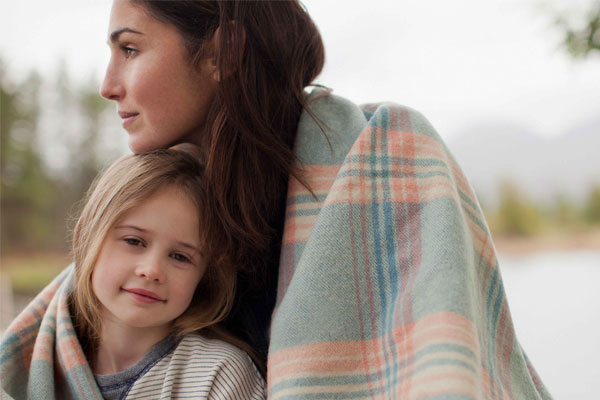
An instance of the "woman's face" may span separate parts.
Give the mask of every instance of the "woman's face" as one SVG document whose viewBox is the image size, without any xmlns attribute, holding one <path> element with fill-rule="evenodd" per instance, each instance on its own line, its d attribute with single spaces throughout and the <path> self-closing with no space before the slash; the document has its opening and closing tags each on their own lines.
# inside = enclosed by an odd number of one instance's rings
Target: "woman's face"
<svg viewBox="0 0 600 400">
<path fill-rule="evenodd" d="M 132 4 L 129 0 L 114 0 L 110 18 L 108 43 L 111 50 L 111 56 L 100 92 L 103 97 L 116 102 L 118 114 L 123 119 L 123 127 L 129 134 L 129 147 L 135 154 L 186 142 L 198 144 L 206 123 L 207 113 L 216 93 L 217 83 L 214 59 L 205 59 L 197 66 L 192 66 L 190 62 L 184 46 L 183 38 L 174 26 L 160 22 L 147 14 L 142 6 Z"/>
</svg>

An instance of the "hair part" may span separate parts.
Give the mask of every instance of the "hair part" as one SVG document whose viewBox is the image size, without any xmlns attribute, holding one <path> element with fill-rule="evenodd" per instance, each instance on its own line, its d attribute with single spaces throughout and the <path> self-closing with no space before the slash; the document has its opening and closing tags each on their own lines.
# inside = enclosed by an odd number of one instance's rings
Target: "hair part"
<svg viewBox="0 0 600 400">
<path fill-rule="evenodd" d="M 172 149 L 155 151 L 139 155 L 129 155 L 121 157 L 96 179 L 86 196 L 85 204 L 73 232 L 72 251 L 75 264 L 75 287 L 70 297 L 77 333 L 88 356 L 93 359 L 98 346 L 101 323 L 101 305 L 93 290 L 92 275 L 105 239 L 111 229 L 128 212 L 161 190 L 168 188 L 176 189 L 189 198 L 197 208 L 201 249 L 210 235 L 202 223 L 205 215 L 210 214 L 203 179 L 203 169 L 195 157 L 182 151 Z M 225 318 L 232 306 L 235 297 L 236 273 L 233 265 L 224 263 L 212 254 L 203 252 L 207 265 L 207 269 L 196 289 L 191 302 L 186 311 L 173 322 L 172 332 L 178 336 L 201 330 L 209 329 Z"/>
</svg>

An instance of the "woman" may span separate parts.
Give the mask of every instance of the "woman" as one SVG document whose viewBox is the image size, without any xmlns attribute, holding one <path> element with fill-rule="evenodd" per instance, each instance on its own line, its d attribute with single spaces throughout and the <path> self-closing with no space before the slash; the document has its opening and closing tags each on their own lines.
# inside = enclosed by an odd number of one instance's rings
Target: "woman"
<svg viewBox="0 0 600 400">
<path fill-rule="evenodd" d="M 324 59 L 323 45 L 316 27 L 297 1 L 176 1 L 114 0 L 109 29 L 111 58 L 101 90 L 102 97 L 115 101 L 132 150 L 137 153 L 184 143 L 197 144 L 206 167 L 205 176 L 214 205 L 221 211 L 203 227 L 215 233 L 209 247 L 240 267 L 242 285 L 238 290 L 238 304 L 229 323 L 230 329 L 252 343 L 265 357 L 268 345 L 268 389 L 271 398 L 412 398 L 428 396 L 478 398 L 550 398 L 516 341 L 489 233 L 476 200 L 464 176 L 429 123 L 414 110 L 389 104 L 358 107 L 318 87 L 307 95 L 304 91 L 321 71 Z"/>
</svg>

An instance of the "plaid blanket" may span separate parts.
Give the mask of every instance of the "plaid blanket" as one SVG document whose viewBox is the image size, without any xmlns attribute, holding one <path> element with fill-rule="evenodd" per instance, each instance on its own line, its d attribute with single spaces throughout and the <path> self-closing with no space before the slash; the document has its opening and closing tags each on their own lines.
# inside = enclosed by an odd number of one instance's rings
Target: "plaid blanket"
<svg viewBox="0 0 600 400">
<path fill-rule="evenodd" d="M 328 141 L 308 113 L 302 114 L 295 148 L 308 182 L 317 198 L 295 180 L 290 180 L 280 267 L 277 303 L 272 322 L 268 369 L 269 399 L 331 399 L 335 398 L 418 399 L 546 399 L 550 397 L 516 339 L 491 237 L 477 200 L 465 176 L 431 125 L 415 110 L 392 104 L 373 104 L 360 107 L 317 88 L 311 94 L 311 107 L 326 129 Z"/>
<path fill-rule="evenodd" d="M 0 346 L 0 379 L 2 390 L 0 398 L 29 399 L 103 399 L 73 327 L 67 302 L 73 281 L 74 269 L 72 265 L 60 273 L 22 312 L 9 327 L 3 337 Z"/>
</svg>

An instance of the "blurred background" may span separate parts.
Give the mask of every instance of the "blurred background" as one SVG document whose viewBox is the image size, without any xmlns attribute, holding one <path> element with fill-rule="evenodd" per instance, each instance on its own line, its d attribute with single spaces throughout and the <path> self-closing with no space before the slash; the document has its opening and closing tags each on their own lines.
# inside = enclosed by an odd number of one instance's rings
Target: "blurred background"
<svg viewBox="0 0 600 400">
<path fill-rule="evenodd" d="M 392 101 L 418 109 L 432 122 L 464 169 L 480 199 L 495 240 L 507 294 L 519 340 L 552 394 L 558 399 L 591 399 L 600 376 L 600 292 L 596 287 L 600 279 L 600 0 L 457 0 L 450 2 L 427 0 L 383 0 L 359 1 L 305 0 L 304 4 L 322 32 L 327 52 L 326 68 L 318 81 L 357 103 Z M 0 18 L 1 152 L 0 332 L 39 289 L 69 263 L 69 233 L 79 208 L 77 204 L 99 169 L 129 149 L 113 105 L 99 97 L 98 89 L 109 55 L 106 40 L 111 0 L 25 0 L 3 3 Z"/>
</svg>

